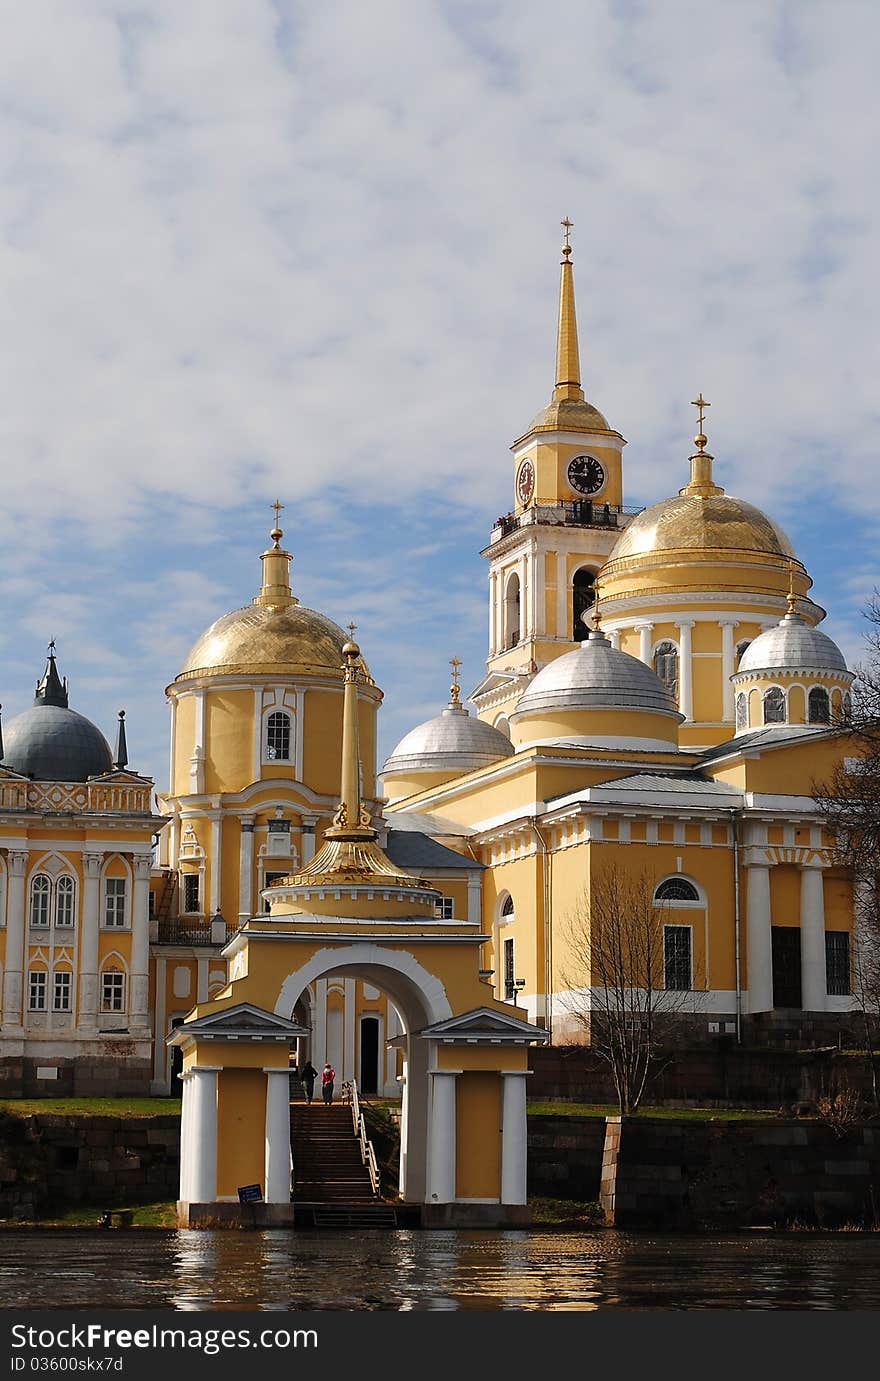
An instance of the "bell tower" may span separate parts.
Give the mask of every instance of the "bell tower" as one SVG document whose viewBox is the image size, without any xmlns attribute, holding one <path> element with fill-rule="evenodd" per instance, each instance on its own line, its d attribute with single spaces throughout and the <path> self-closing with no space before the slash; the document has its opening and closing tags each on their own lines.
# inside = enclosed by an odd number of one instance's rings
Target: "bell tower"
<svg viewBox="0 0 880 1381">
<path fill-rule="evenodd" d="M 480 717 L 504 729 L 506 718 L 531 676 L 588 635 L 581 616 L 588 615 L 596 597 L 595 580 L 629 518 L 623 507 L 622 452 L 625 440 L 585 396 L 581 381 L 570 234 L 573 224 L 566 216 L 561 260 L 555 384 L 551 400 L 513 445 L 513 509 L 495 521 L 488 547 L 481 553 L 489 560 L 489 651 L 486 677 L 471 695 Z"/>
</svg>

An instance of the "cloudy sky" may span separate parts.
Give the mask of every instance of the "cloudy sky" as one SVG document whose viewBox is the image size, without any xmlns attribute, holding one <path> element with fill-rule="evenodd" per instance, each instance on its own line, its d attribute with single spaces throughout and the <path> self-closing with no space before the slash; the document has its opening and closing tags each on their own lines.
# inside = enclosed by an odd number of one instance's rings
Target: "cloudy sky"
<svg viewBox="0 0 880 1381">
<path fill-rule="evenodd" d="M 117 708 L 127 707 L 133 764 L 167 784 L 167 713 L 163 692 L 196 635 L 221 612 L 251 600 L 276 494 L 301 600 L 358 627 L 363 650 L 386 695 L 381 750 L 446 700 L 449 656 L 463 657 L 466 683 L 479 680 L 487 635 L 483 546 L 493 519 L 512 505 L 511 443 L 551 391 L 561 217 L 571 216 L 586 392 L 626 437 L 626 502 L 651 503 L 686 483 L 696 391 L 712 399 L 708 428 L 720 483 L 767 509 L 790 533 L 829 615 L 825 628 L 858 658 L 862 601 L 880 579 L 878 458 L 877 79 L 880 9 L 870 0 L 558 0 L 550 7 L 523 0 L 186 0 L 0 0 L 0 475 L 0 692 L 5 718 L 25 707 L 52 635 L 78 707 L 111 733 Z"/>
</svg>

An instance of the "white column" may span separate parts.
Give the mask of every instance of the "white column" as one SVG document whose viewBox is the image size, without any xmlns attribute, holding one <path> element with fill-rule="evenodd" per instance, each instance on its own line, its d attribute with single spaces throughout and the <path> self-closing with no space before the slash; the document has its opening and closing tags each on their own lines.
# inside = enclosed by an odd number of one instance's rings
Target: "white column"
<svg viewBox="0 0 880 1381">
<path fill-rule="evenodd" d="M 25 917 L 26 906 L 25 887 L 25 877 L 29 856 L 27 851 L 10 851 L 8 855 L 8 881 L 5 968 L 3 988 L 3 1022 L 6 1027 L 19 1027 L 22 1023 Z"/>
<path fill-rule="evenodd" d="M 524 553 L 519 562 L 520 590 L 520 643 L 526 641 L 529 635 L 531 623 L 531 590 L 529 584 L 529 560 L 528 553 Z"/>
<path fill-rule="evenodd" d="M 356 980 L 352 978 L 345 978 L 343 982 L 343 1012 L 342 1081 L 349 1080 L 355 1076 L 357 1039 L 355 1002 Z"/>
<path fill-rule="evenodd" d="M 217 1200 L 217 1081 L 218 1067 L 192 1067 L 191 1076 L 193 1085 L 190 1097 L 192 1105 L 191 1127 L 192 1131 L 189 1203 L 211 1203 Z"/>
<path fill-rule="evenodd" d="M 304 772 L 303 764 L 304 756 L 304 708 L 306 693 L 306 689 L 298 686 L 295 693 L 295 743 L 294 772 L 297 780 L 302 781 Z"/>
<path fill-rule="evenodd" d="M 469 876 L 467 886 L 467 919 L 469 923 L 479 925 L 482 917 L 482 890 L 481 875 Z"/>
<path fill-rule="evenodd" d="M 489 654 L 494 655 L 497 650 L 497 629 L 498 625 L 497 612 L 497 575 L 496 571 L 490 571 L 488 584 L 489 598 Z"/>
<path fill-rule="evenodd" d="M 827 1004 L 826 1000 L 827 992 L 823 871 L 820 863 L 806 863 L 801 869 L 800 921 L 802 984 L 802 1006 L 804 1010 L 820 1012 L 826 1010 Z"/>
<path fill-rule="evenodd" d="M 131 1019 L 133 1028 L 149 1028 L 149 885 L 151 869 L 151 858 L 144 856 L 133 859 L 134 882 L 132 920 L 131 975 Z"/>
<path fill-rule="evenodd" d="M 253 915 L 253 882 L 254 828 L 255 820 L 253 815 L 241 817 L 240 850 L 240 874 L 238 915 L 240 923 Z"/>
<path fill-rule="evenodd" d="M 734 673 L 735 665 L 734 631 L 736 626 L 736 620 L 719 620 L 722 631 L 722 679 L 723 701 L 723 719 L 730 721 L 735 720 L 735 699 L 734 690 L 730 679 Z"/>
<path fill-rule="evenodd" d="M 503 1071 L 502 1076 L 502 1137 L 501 1160 L 501 1203 L 514 1205 L 525 1204 L 527 1200 L 527 1154 L 526 1071 Z"/>
<path fill-rule="evenodd" d="M 536 637 L 542 637 L 546 635 L 546 595 L 545 588 L 546 560 L 544 552 L 534 548 L 532 556 L 533 582 L 532 619 L 532 631 Z"/>
<path fill-rule="evenodd" d="M 686 720 L 693 720 L 693 709 L 692 674 L 693 670 L 692 657 L 692 635 L 693 621 L 682 621 L 677 624 L 679 632 L 679 708 Z"/>
<path fill-rule="evenodd" d="M 154 1041 L 153 1092 L 164 1092 L 167 1051 L 165 1043 L 166 1007 L 167 960 L 160 956 L 155 959 L 155 1022 Z"/>
<path fill-rule="evenodd" d="M 429 1175 L 426 1202 L 433 1204 L 451 1203 L 455 1201 L 456 1175 L 456 1079 L 461 1070 L 431 1070 L 432 1096 L 430 1115 L 429 1146 Z"/>
<path fill-rule="evenodd" d="M 100 878 L 105 856 L 99 853 L 84 853 L 83 858 L 84 883 L 81 917 L 79 999 L 78 1027 L 86 1029 L 95 1029 L 97 1025 L 97 990 L 100 888 Z"/>
<path fill-rule="evenodd" d="M 621 634 L 621 628 L 614 628 L 608 631 L 608 636 L 612 646 L 615 650 L 620 650 Z"/>
<path fill-rule="evenodd" d="M 192 1118 L 192 1082 L 190 1072 L 186 1071 L 181 1074 L 181 1113 L 180 1136 L 180 1172 L 179 1199 L 184 1202 L 191 1202 L 190 1188 L 191 1170 Z"/>
<path fill-rule="evenodd" d="M 177 786 L 175 769 L 176 765 L 176 731 L 177 703 L 176 698 L 171 700 L 171 715 L 169 749 L 169 785 L 168 789 L 170 794 L 176 793 Z"/>
<path fill-rule="evenodd" d="M 567 639 L 568 590 L 567 571 L 567 557 L 565 552 L 558 552 L 557 557 L 557 591 L 556 636 L 561 639 Z"/>
<path fill-rule="evenodd" d="M 196 794 L 204 793 L 205 786 L 205 694 L 203 690 L 198 690 L 194 692 L 195 704 L 195 718 L 193 750 L 190 761 L 190 791 Z"/>
<path fill-rule="evenodd" d="M 770 870 L 765 861 L 752 863 L 747 860 L 747 952 L 748 974 L 748 1010 L 750 1014 L 772 1010 L 773 1000 L 772 947 L 770 893 Z"/>
<path fill-rule="evenodd" d="M 401 1092 L 399 1174 L 399 1197 L 404 1201 L 406 1197 L 408 1117 L 409 1094 L 408 1087 L 408 1060 L 404 1058 L 402 1066 L 402 1073 L 399 1077 Z"/>
<path fill-rule="evenodd" d="M 265 1202 L 270 1203 L 289 1203 L 291 1196 L 291 1157 L 290 1134 L 289 1074 L 287 1069 L 268 1068 L 264 1070 L 267 1077 L 265 1138 Z"/>
<path fill-rule="evenodd" d="M 220 908 L 221 852 L 222 826 L 222 815 L 218 812 L 212 816 L 211 827 L 210 893 L 210 914 L 215 914 Z"/>
<path fill-rule="evenodd" d="M 314 984 L 314 996 L 312 1005 L 313 1021 L 313 1030 L 312 1034 L 313 1048 L 310 1061 L 318 1068 L 322 1067 L 327 1058 L 326 1019 L 327 1011 L 327 979 L 317 979 Z"/>
<path fill-rule="evenodd" d="M 652 662 L 651 651 L 653 626 L 653 622 L 640 621 L 634 625 L 640 635 L 639 658 L 645 665 L 651 666 Z"/>
</svg>

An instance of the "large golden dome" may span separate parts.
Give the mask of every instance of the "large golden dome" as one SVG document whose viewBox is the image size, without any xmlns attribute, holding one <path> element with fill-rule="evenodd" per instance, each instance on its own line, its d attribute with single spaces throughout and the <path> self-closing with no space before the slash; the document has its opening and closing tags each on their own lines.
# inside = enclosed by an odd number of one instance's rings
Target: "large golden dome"
<svg viewBox="0 0 880 1381">
<path fill-rule="evenodd" d="M 198 639 L 185 659 L 176 681 L 208 674 L 320 674 L 343 680 L 343 648 L 349 635 L 327 617 L 298 603 L 291 603 L 283 606 L 252 604 L 230 612 L 217 619 Z"/>
<path fill-rule="evenodd" d="M 790 559 L 796 556 L 788 537 L 778 525 L 758 508 L 731 495 L 721 492 L 708 496 L 681 494 L 653 505 L 634 518 L 618 541 L 609 558 L 611 562 L 663 552 L 686 550 L 758 552 Z"/>
</svg>

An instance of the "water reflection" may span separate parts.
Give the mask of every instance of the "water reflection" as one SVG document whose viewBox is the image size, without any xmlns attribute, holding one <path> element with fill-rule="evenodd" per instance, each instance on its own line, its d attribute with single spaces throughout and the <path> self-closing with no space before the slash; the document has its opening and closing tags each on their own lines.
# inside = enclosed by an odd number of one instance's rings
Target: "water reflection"
<svg viewBox="0 0 880 1381">
<path fill-rule="evenodd" d="M 259 1233 L 37 1232 L 0 1232 L 0 1299 L 4 1308 L 45 1306 L 49 1279 L 53 1307 L 294 1310 L 410 1310 L 781 1309 L 880 1309 L 880 1237 L 851 1235 L 675 1237 L 602 1232 L 577 1234 L 468 1232 Z"/>
</svg>

